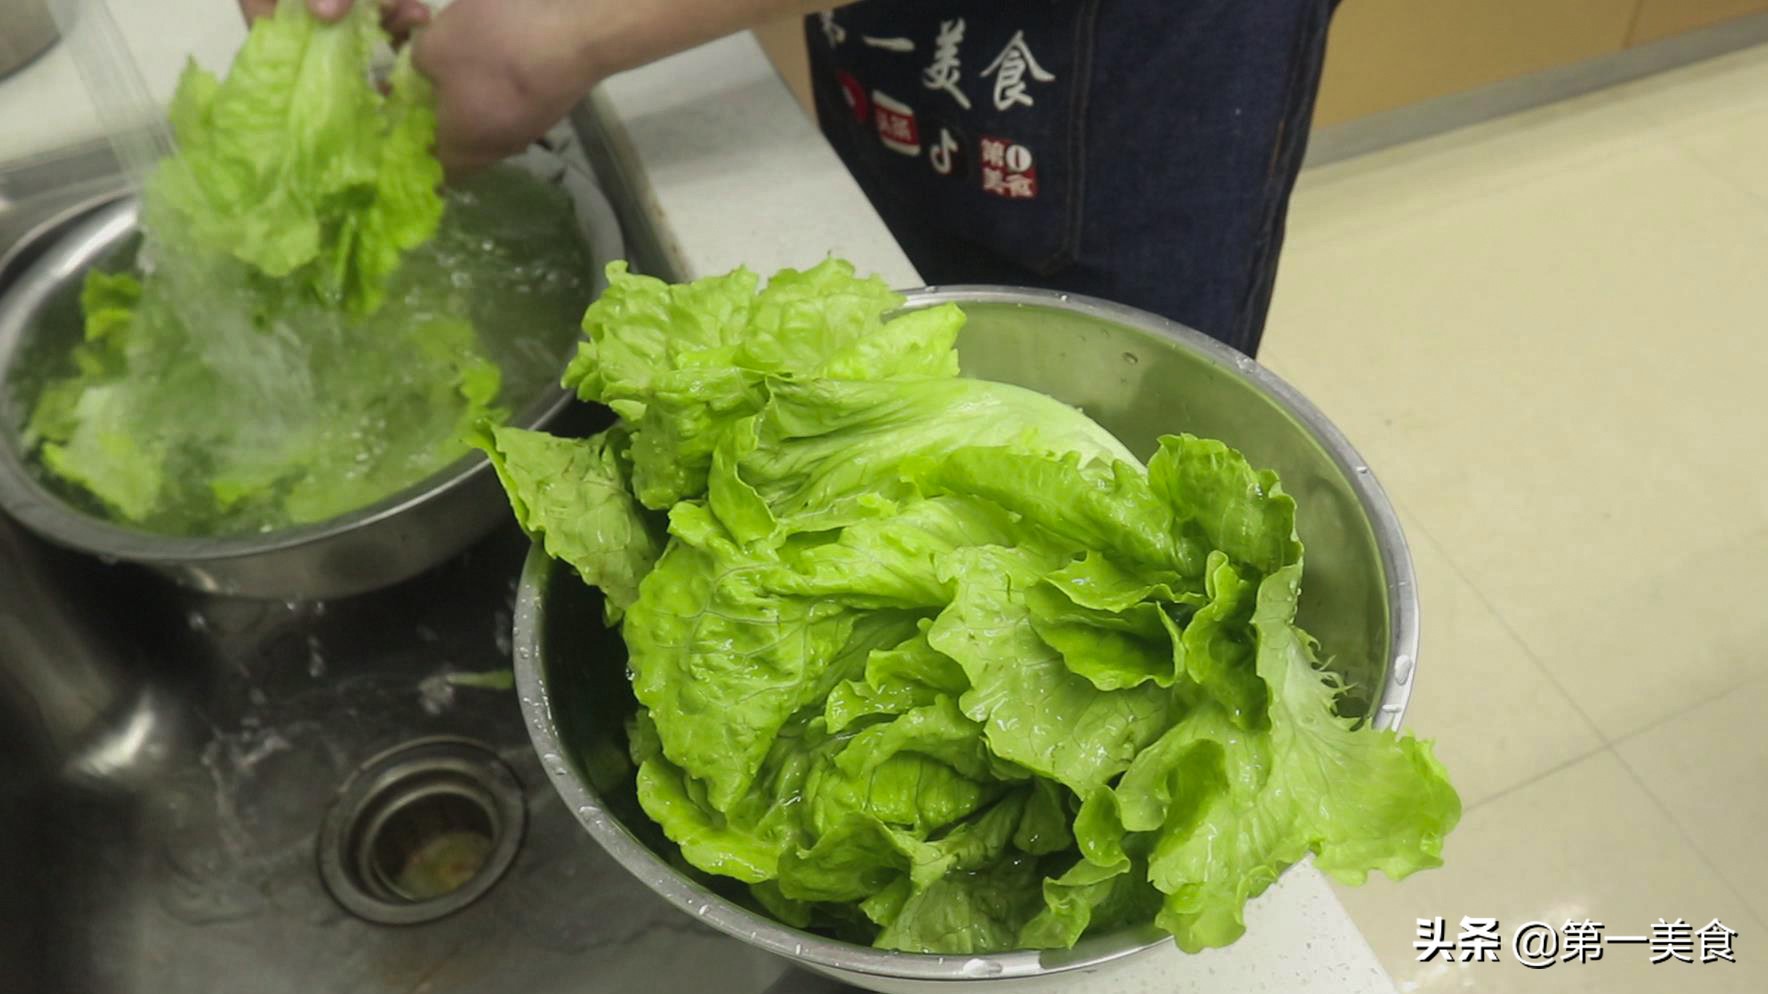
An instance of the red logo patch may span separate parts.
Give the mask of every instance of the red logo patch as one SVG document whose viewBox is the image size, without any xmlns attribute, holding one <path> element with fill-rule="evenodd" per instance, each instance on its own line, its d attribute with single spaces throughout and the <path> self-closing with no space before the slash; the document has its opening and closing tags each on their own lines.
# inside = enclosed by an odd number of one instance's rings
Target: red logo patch
<svg viewBox="0 0 1768 994">
<path fill-rule="evenodd" d="M 852 74 L 845 71 L 837 71 L 836 78 L 841 88 L 843 97 L 856 122 L 865 123 L 871 117 L 871 106 L 864 87 Z"/>
<path fill-rule="evenodd" d="M 981 181 L 984 192 L 1009 199 L 1031 199 L 1037 197 L 1038 183 L 1034 156 L 1027 147 L 1004 138 L 983 135 L 978 144 Z"/>
<path fill-rule="evenodd" d="M 906 155 L 918 156 L 921 150 L 919 126 L 913 109 L 881 92 L 874 90 L 871 94 L 877 131 L 880 141 L 888 148 Z"/>
</svg>

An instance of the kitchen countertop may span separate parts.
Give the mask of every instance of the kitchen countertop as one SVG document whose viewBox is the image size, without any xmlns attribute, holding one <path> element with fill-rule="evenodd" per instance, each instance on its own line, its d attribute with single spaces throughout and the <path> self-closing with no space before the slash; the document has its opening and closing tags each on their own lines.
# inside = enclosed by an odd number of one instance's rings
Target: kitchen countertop
<svg viewBox="0 0 1768 994">
<path fill-rule="evenodd" d="M 901 287 L 920 283 L 915 270 L 811 122 L 807 120 L 752 36 L 743 33 L 606 81 L 577 112 L 576 123 L 589 136 L 590 153 L 620 209 L 637 266 L 675 278 L 691 278 L 745 265 L 764 274 L 779 268 L 808 266 L 833 253 Z M 1187 957 L 1168 946 L 1098 978 L 1078 978 L 1073 988 L 1168 994 L 1280 990 L 1295 994 L 1390 994 L 1394 987 L 1320 873 L 1303 863 L 1248 908 L 1248 935 L 1230 948 Z M 65 43 L 0 83 L 0 170 L 104 134 L 102 118 L 87 96 L 72 51 Z M 244 34 L 233 0 L 111 0 L 110 10 L 129 41 L 148 92 L 157 103 L 168 99 L 187 55 L 216 70 L 224 67 Z"/>
<path fill-rule="evenodd" d="M 752 35 L 745 32 L 609 80 L 595 91 L 578 121 L 591 137 L 592 157 L 624 209 L 643 211 L 625 226 L 655 232 L 652 264 L 681 279 L 723 272 L 742 264 L 764 275 L 783 267 L 804 268 L 834 253 L 902 288 L 923 282 L 843 165 L 797 104 Z M 646 251 L 642 235 L 637 251 Z"/>
</svg>

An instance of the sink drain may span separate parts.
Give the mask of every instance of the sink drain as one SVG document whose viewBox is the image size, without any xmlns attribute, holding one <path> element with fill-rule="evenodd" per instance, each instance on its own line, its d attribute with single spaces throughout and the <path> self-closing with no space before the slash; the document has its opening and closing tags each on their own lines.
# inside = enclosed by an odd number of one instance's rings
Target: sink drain
<svg viewBox="0 0 1768 994">
<path fill-rule="evenodd" d="M 521 785 L 509 768 L 487 749 L 464 739 L 426 739 L 406 744 L 370 760 L 343 785 L 322 826 L 319 849 L 320 872 L 328 890 L 343 907 L 362 918 L 383 924 L 413 924 L 437 919 L 462 908 L 487 892 L 510 866 L 521 842 L 527 812 Z"/>
</svg>

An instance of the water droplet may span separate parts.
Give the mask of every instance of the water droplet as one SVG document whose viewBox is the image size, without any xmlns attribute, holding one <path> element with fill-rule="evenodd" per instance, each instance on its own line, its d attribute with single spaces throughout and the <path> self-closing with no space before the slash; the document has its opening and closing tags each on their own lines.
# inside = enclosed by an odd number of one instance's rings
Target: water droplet
<svg viewBox="0 0 1768 994">
<path fill-rule="evenodd" d="M 495 647 L 500 654 L 506 658 L 512 657 L 513 639 L 512 619 L 509 612 L 501 608 L 494 612 L 493 623 L 493 637 Z"/>
<path fill-rule="evenodd" d="M 1356 473 L 1360 475 L 1366 475 L 1370 473 L 1369 467 L 1365 465 L 1359 465 L 1354 468 Z"/>
<path fill-rule="evenodd" d="M 1122 357 L 1125 362 L 1131 365 L 1135 365 L 1139 364 L 1139 358 L 1135 353 L 1126 351 L 1122 353 Z"/>
<path fill-rule="evenodd" d="M 1234 358 L 1234 364 L 1238 370 L 1247 373 L 1252 372 L 1256 367 L 1256 363 L 1251 358 L 1241 355 Z"/>
<path fill-rule="evenodd" d="M 192 610 L 187 614 L 186 619 L 187 624 L 190 630 L 197 632 L 205 632 L 209 630 L 209 623 L 207 617 L 198 611 Z"/>
<path fill-rule="evenodd" d="M 1415 662 L 1410 655 L 1402 654 L 1395 658 L 1392 669 L 1394 682 L 1398 685 L 1403 686 L 1409 683 L 1415 668 Z"/>
<path fill-rule="evenodd" d="M 960 968 L 960 974 L 965 977 L 976 978 L 997 976 L 1004 972 L 1005 968 L 1001 962 L 982 958 L 972 958 L 963 963 Z"/>
<path fill-rule="evenodd" d="M 307 671 L 310 677 L 317 679 L 325 675 L 326 669 L 326 661 L 318 636 L 310 635 L 306 639 L 308 651 L 308 662 Z"/>
<path fill-rule="evenodd" d="M 1065 303 L 1069 302 L 1071 299 L 1070 295 L 1066 293 L 1059 293 L 1057 297 L 1058 301 Z"/>
</svg>

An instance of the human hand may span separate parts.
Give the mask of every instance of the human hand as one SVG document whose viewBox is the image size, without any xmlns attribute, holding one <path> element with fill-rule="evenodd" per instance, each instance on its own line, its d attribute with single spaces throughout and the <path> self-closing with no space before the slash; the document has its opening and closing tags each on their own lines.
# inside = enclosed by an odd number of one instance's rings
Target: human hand
<svg viewBox="0 0 1768 994">
<path fill-rule="evenodd" d="M 853 0 L 645 0 L 637 3 L 602 0 L 457 0 L 433 15 L 420 0 L 379 0 L 385 23 L 398 40 L 410 34 L 415 67 L 433 83 L 438 121 L 436 152 L 451 180 L 519 153 L 567 115 L 573 105 L 606 76 L 638 66 L 771 19 L 846 4 Z M 347 13 L 353 0 L 305 0 L 316 16 L 333 21 Z M 239 0 L 249 19 L 273 12 L 278 0 Z"/>
<path fill-rule="evenodd" d="M 397 42 L 403 42 L 413 29 L 428 23 L 430 16 L 429 8 L 420 0 L 378 0 L 381 8 L 383 26 Z M 325 21 L 338 21 L 350 10 L 354 0 L 307 0 L 307 6 L 314 16 Z M 280 0 L 240 0 L 240 7 L 248 22 L 271 15 Z"/>
<path fill-rule="evenodd" d="M 585 14 L 595 15 L 600 5 L 592 3 L 559 3 L 554 0 L 457 0 L 435 15 L 431 24 L 413 39 L 413 58 L 416 68 L 433 82 L 438 120 L 436 152 L 451 180 L 519 153 L 562 119 L 602 76 L 585 27 Z"/>
<path fill-rule="evenodd" d="M 412 53 L 417 68 L 433 82 L 438 118 L 437 154 L 452 179 L 519 153 L 559 121 L 595 80 L 576 54 L 583 23 L 570 4 L 533 0 L 459 0 L 434 17 L 435 25 L 421 34 Z M 431 10 L 420 0 L 379 0 L 385 27 L 398 44 L 407 40 L 414 29 L 431 24 Z M 355 0 L 306 0 L 308 8 L 320 20 L 334 21 L 346 16 Z M 280 0 L 239 0 L 248 22 L 274 14 Z"/>
</svg>

